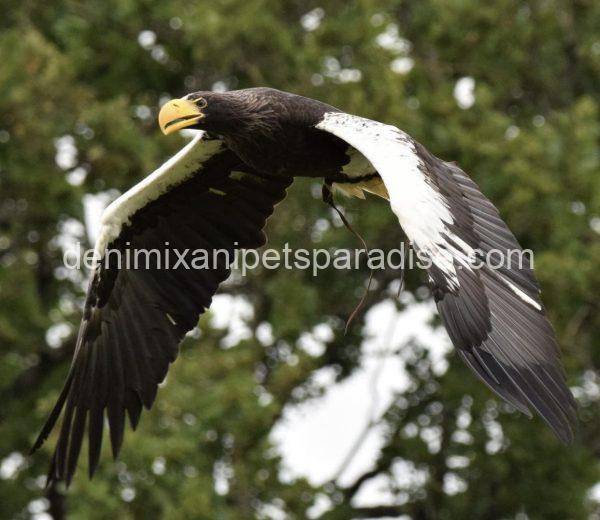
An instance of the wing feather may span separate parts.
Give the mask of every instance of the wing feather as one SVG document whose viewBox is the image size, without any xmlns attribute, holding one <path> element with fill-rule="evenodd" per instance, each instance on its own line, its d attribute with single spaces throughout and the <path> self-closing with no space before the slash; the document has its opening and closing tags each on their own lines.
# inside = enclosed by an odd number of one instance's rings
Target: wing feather
<svg viewBox="0 0 600 520">
<path fill-rule="evenodd" d="M 123 443 L 126 414 L 133 429 L 138 425 L 142 408 L 150 409 L 155 399 L 158 387 L 178 353 L 179 342 L 197 324 L 198 318 L 209 306 L 220 283 L 229 276 L 229 267 L 221 256 L 219 263 L 207 269 L 188 269 L 189 264 L 162 270 L 156 256 L 148 255 L 149 268 L 136 269 L 108 257 L 107 250 L 118 250 L 125 259 L 127 253 L 143 250 L 204 250 L 209 253 L 222 248 L 231 253 L 242 247 L 260 247 L 267 239 L 262 230 L 276 203 L 283 199 L 291 181 L 285 178 L 266 178 L 248 167 L 220 141 L 202 141 L 196 137 L 191 143 L 147 178 L 108 207 L 104 215 L 96 250 L 100 257 L 91 280 L 73 361 L 64 389 L 32 449 L 38 449 L 50 433 L 64 408 L 61 428 L 47 483 L 62 480 L 70 483 L 76 468 L 86 430 L 88 434 L 89 475 L 93 476 L 100 458 L 104 425 L 108 421 L 113 457 L 117 456 Z M 173 267 L 178 257 L 174 253 L 170 259 Z"/>
<path fill-rule="evenodd" d="M 478 186 L 456 165 L 442 161 L 431 154 L 421 145 L 397 128 L 347 114 L 330 112 L 325 114 L 316 128 L 332 133 L 360 151 L 378 171 L 389 193 L 391 206 L 413 246 L 431 261 L 428 271 L 429 282 L 444 325 L 461 358 L 493 391 L 524 413 L 531 416 L 530 407 L 536 411 L 564 443 L 572 442 L 576 423 L 576 404 L 566 384 L 554 331 L 547 318 L 540 299 L 540 290 L 527 257 L 495 207 L 481 192 Z M 486 258 L 477 269 L 474 261 Z M 505 262 L 496 266 L 499 258 Z M 513 257 L 516 251 L 519 262 Z"/>
</svg>

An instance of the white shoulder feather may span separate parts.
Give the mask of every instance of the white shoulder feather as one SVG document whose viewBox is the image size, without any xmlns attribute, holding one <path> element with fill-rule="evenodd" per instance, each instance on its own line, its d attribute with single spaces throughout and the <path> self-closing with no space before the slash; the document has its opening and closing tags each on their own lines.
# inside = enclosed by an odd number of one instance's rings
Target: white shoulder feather
<svg viewBox="0 0 600 520">
<path fill-rule="evenodd" d="M 223 148 L 224 144 L 219 140 L 203 140 L 204 133 L 199 133 L 183 148 L 148 176 L 110 204 L 102 214 L 100 231 L 95 246 L 95 257 L 96 261 L 102 258 L 107 247 L 114 239 L 118 237 L 124 224 L 128 223 L 133 214 L 194 174 L 203 163 Z"/>
</svg>

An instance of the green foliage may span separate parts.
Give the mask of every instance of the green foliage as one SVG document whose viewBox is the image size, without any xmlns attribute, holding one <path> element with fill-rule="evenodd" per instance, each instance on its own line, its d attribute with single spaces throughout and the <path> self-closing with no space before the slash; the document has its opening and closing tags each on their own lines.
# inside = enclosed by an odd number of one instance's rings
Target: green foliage
<svg viewBox="0 0 600 520">
<path fill-rule="evenodd" d="M 321 518 L 338 519 L 408 515 L 414 518 L 599 518 L 598 504 L 588 500 L 588 491 L 600 478 L 599 344 L 600 242 L 600 96 L 600 3 L 589 0 L 502 0 L 494 3 L 471 0 L 310 1 L 238 0 L 211 2 L 125 0 L 41 2 L 2 0 L 0 48 L 0 463 L 27 451 L 58 394 L 70 361 L 83 293 L 82 280 L 62 270 L 61 230 L 83 220 L 82 195 L 114 188 L 123 191 L 154 168 L 184 141 L 161 136 L 154 119 L 162 99 L 220 84 L 232 89 L 266 85 L 321 99 L 347 111 L 399 125 L 442 158 L 459 162 L 497 205 L 524 247 L 533 249 L 544 300 L 562 345 L 566 368 L 581 405 L 581 433 L 574 447 L 561 447 L 539 420 L 529 421 L 498 402 L 451 354 L 447 372 L 433 370 L 429 352 L 416 344 L 399 345 L 411 382 L 380 420 L 386 438 L 372 472 L 352 486 L 283 479 L 281 461 L 268 436 L 287 406 L 320 393 L 310 376 L 320 367 L 334 367 L 342 380 L 352 374 L 364 355 L 362 317 L 344 337 L 343 325 L 360 296 L 368 272 L 328 270 L 313 278 L 310 272 L 259 270 L 226 286 L 222 291 L 247 297 L 255 310 L 248 322 L 251 337 L 225 349 L 221 332 L 203 317 L 200 337 L 187 339 L 153 410 L 143 416 L 137 433 L 128 432 L 119 462 L 111 463 L 107 448 L 99 474 L 89 482 L 84 460 L 66 499 L 54 495 L 49 505 L 58 519 L 63 505 L 73 519 L 117 518 L 218 519 L 273 518 L 272 508 L 283 510 L 286 518 L 305 518 L 313 503 L 327 496 L 332 506 Z M 273 247 L 356 247 L 355 241 L 320 201 L 315 180 L 298 181 L 267 227 Z M 0 472 L 0 518 L 32 518 L 53 444 L 53 437 L 43 451 L 8 473 Z M 341 201 L 370 246 L 395 247 L 402 238 L 397 224 L 383 201 Z M 396 505 L 361 506 L 354 500 L 362 484 L 385 475 Z M 330 325 L 336 333 L 317 357 L 298 347 L 299 336 L 322 322 Z M 457 80 L 466 75 L 475 79 L 475 105 L 463 110 L 452 96 Z M 76 162 L 63 168 L 56 162 L 56 139 L 70 135 L 77 150 Z M 368 305 L 387 299 L 398 272 L 379 272 Z M 420 485 L 394 482 L 394 466 L 402 462 L 428 474 Z M 321 23 L 307 31 L 301 17 L 318 6 L 325 10 Z M 425 300 L 420 273 L 408 273 L 408 290 Z M 455 495 L 443 491 L 448 476 L 456 476 L 467 486 Z M 45 339 L 48 328 L 68 332 L 52 348 Z M 491 426 L 501 423 L 505 441 L 491 446 Z M 82 186 L 67 182 L 76 167 L 87 172 Z M 256 330 L 270 323 L 274 341 L 259 340 Z M 427 443 L 427 432 L 435 433 L 438 449 Z M 449 461 L 466 459 L 469 463 L 452 467 Z M 316 221 L 330 223 L 317 233 Z"/>
</svg>

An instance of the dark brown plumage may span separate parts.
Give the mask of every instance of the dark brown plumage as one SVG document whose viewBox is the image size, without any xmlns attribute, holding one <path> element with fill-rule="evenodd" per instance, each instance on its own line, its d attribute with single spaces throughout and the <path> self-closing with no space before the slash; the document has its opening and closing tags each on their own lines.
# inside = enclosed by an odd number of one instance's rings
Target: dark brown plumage
<svg viewBox="0 0 600 520">
<path fill-rule="evenodd" d="M 158 248 L 224 250 L 259 247 L 266 241 L 262 230 L 275 204 L 282 200 L 294 176 L 324 177 L 325 183 L 362 199 L 366 190 L 388 199 L 413 247 L 431 261 L 426 272 L 445 327 L 461 358 L 493 391 L 527 415 L 532 407 L 564 442 L 572 441 L 576 419 L 575 403 L 566 383 L 554 334 L 539 297 L 539 287 L 528 263 L 494 269 L 487 265 L 475 270 L 472 256 L 522 250 L 493 205 L 459 167 L 436 158 L 401 130 L 342 112 L 324 103 L 272 89 L 258 88 L 225 93 L 199 92 L 165 104 L 158 119 L 164 134 L 186 127 L 206 131 L 141 183 L 117 200 L 105 211 L 96 250 L 105 261 L 109 252 Z M 89 471 L 92 476 L 98 464 L 105 420 L 109 426 L 113 455 L 117 456 L 123 440 L 126 414 L 135 430 L 142 408 L 150 408 L 171 362 L 176 358 L 180 341 L 211 303 L 212 296 L 229 273 L 228 265 L 216 264 L 205 270 L 161 269 L 154 262 L 145 269 L 129 269 L 110 261 L 97 264 L 89 288 L 73 361 L 63 392 L 32 449 L 42 446 L 64 409 L 62 424 L 47 483 L 72 479 L 86 430 L 89 440 Z"/>
</svg>

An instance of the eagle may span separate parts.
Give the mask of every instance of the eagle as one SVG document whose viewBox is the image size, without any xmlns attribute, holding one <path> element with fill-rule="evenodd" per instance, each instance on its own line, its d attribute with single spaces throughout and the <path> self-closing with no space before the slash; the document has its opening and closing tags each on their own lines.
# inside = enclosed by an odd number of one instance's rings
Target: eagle
<svg viewBox="0 0 600 520">
<path fill-rule="evenodd" d="M 196 326 L 200 315 L 210 307 L 211 299 L 231 270 L 226 263 L 212 265 L 210 269 L 160 269 L 155 264 L 145 269 L 130 269 L 113 260 L 105 261 L 109 251 L 162 248 L 239 251 L 244 248 L 257 248 L 265 244 L 264 225 L 296 176 L 322 178 L 325 186 L 364 200 L 366 191 L 388 200 L 411 247 L 427 260 L 427 277 L 439 314 L 459 357 L 497 395 L 530 418 L 535 410 L 563 443 L 572 443 L 576 426 L 576 404 L 566 382 L 557 340 L 540 298 L 540 289 L 526 256 L 520 265 L 474 266 L 475 252 L 507 256 L 522 249 L 494 206 L 460 167 L 437 158 L 400 128 L 347 113 L 322 102 L 271 88 L 255 88 L 224 92 L 199 91 L 165 103 L 157 119 L 164 135 L 183 129 L 202 130 L 174 156 L 105 209 L 95 247 L 96 261 L 91 277 L 73 357 L 64 388 L 32 448 L 33 453 L 45 442 L 62 413 L 62 420 L 46 483 L 71 482 L 87 431 L 90 479 L 99 463 L 105 421 L 108 425 L 113 456 L 117 457 L 123 441 L 126 417 L 135 430 L 143 407 L 149 410 L 185 335 Z"/>
</svg>

